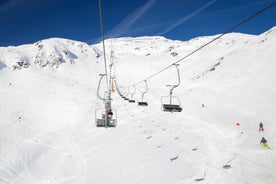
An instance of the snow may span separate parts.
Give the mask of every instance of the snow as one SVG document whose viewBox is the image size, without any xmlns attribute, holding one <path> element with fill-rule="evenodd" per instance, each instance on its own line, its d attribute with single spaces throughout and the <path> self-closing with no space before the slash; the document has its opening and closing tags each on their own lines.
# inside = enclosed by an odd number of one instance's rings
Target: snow
<svg viewBox="0 0 276 184">
<path fill-rule="evenodd" d="M 149 92 L 145 95 L 150 106 L 143 107 L 126 102 L 116 93 L 112 93 L 112 106 L 118 112 L 117 128 L 96 128 L 95 123 L 95 109 L 103 107 L 103 103 L 96 96 L 99 74 L 104 72 L 102 44 L 91 45 L 66 39 L 54 38 L 39 41 L 33 44 L 16 47 L 0 47 L 0 183 L 19 184 L 55 183 L 78 184 L 85 183 L 118 184 L 151 184 L 222 183 L 229 184 L 237 183 L 276 184 L 276 158 L 275 154 L 276 140 L 275 110 L 276 102 L 276 66 L 275 59 L 276 27 L 260 35 L 248 35 L 237 33 L 228 34 L 181 62 L 179 67 L 181 78 L 181 85 L 174 90 L 174 95 L 179 97 L 183 108 L 182 112 L 169 113 L 160 111 L 160 97 L 169 95 L 167 84 L 175 84 L 177 80 L 176 69 L 172 67 L 148 80 Z M 106 40 L 108 61 L 109 61 L 111 48 L 115 55 L 116 79 L 122 91 L 128 91 L 123 86 L 131 86 L 188 54 L 218 35 L 197 38 L 184 42 L 158 37 L 121 38 Z M 135 100 L 141 98 L 141 94 L 145 89 L 145 84 L 141 83 L 136 86 Z M 263 135 L 272 149 L 263 149 L 259 143 Z M 264 124 L 264 132 L 258 132 L 258 125 L 261 120 Z M 239 122 L 240 126 L 235 125 Z"/>
</svg>

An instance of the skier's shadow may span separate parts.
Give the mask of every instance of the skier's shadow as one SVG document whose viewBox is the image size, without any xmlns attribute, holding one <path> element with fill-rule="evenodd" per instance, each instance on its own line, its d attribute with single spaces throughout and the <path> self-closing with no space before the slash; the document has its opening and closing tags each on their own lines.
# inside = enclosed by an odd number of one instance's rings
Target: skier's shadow
<svg viewBox="0 0 276 184">
<path fill-rule="evenodd" d="M 197 151 L 199 147 L 200 146 L 205 142 L 201 141 L 200 144 L 197 145 L 197 146 L 192 149 L 192 151 Z"/>
<path fill-rule="evenodd" d="M 204 180 L 206 176 L 207 172 L 207 171 L 209 168 L 209 167 L 205 169 L 202 177 L 198 178 L 195 179 L 196 182 L 199 182 Z"/>
</svg>

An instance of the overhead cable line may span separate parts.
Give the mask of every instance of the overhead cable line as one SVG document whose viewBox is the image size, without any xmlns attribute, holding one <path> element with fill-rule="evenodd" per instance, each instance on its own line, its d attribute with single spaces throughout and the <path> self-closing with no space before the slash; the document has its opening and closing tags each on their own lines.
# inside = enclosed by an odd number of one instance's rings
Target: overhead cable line
<svg viewBox="0 0 276 184">
<path fill-rule="evenodd" d="M 195 50 L 188 54 L 183 57 L 177 61 L 171 64 L 159 71 L 138 82 L 133 85 L 135 85 L 139 84 L 145 81 L 150 79 L 164 71 L 178 63 L 179 63 L 190 56 L 202 49 L 213 42 L 217 40 L 226 34 L 231 32 L 245 23 L 257 16 L 271 8 L 275 5 L 276 5 L 276 2 L 274 2 L 269 5 L 255 13 L 237 24 L 226 31 L 220 35 L 216 37 L 210 41 L 204 44 Z"/>
<path fill-rule="evenodd" d="M 103 20 L 102 11 L 102 5 L 101 0 L 98 1 L 99 3 L 100 19 L 101 28 L 101 32 L 103 47 L 103 51 L 104 59 L 105 69 L 106 79 L 107 91 L 109 88 L 108 89 L 108 84 L 107 69 L 106 54 L 105 47 L 105 43 L 104 39 L 105 41 L 104 32 Z"/>
</svg>

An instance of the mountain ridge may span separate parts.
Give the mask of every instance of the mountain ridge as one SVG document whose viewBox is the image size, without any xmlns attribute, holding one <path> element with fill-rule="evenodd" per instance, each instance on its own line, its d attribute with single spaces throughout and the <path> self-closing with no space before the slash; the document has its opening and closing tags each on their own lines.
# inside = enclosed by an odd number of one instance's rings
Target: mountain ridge
<svg viewBox="0 0 276 184">
<path fill-rule="evenodd" d="M 77 58 L 83 55 L 90 55 L 94 58 L 99 58 L 102 54 L 102 48 L 101 43 L 90 45 L 82 42 L 61 38 L 49 38 L 38 41 L 32 44 L 28 44 L 19 46 L 0 47 L 0 69 L 7 67 L 11 69 L 18 69 L 25 68 L 32 64 L 36 64 L 42 67 L 49 65 L 57 67 L 62 63 L 74 63 Z M 218 36 L 217 34 L 213 36 L 204 36 L 191 39 L 187 41 L 172 40 L 159 36 L 145 36 L 133 38 L 131 37 L 114 38 L 105 40 L 108 52 L 111 45 L 118 55 L 121 49 L 130 51 L 135 54 L 150 55 L 150 54 L 174 50 L 180 47 L 188 46 L 192 44 L 196 47 L 200 47 L 203 39 L 206 42 Z M 223 40 L 222 38 L 217 41 L 216 45 L 220 45 L 220 43 L 232 45 L 234 42 L 238 42 L 241 38 L 246 43 L 258 36 L 239 33 L 231 33 L 224 35 Z M 167 43 L 167 46 L 161 47 L 159 49 L 158 45 L 163 44 Z M 268 34 L 269 32 L 273 32 L 273 27 L 272 29 L 262 34 Z M 137 45 L 133 47 L 131 43 L 135 44 Z M 118 49 L 113 47 L 118 45 Z M 176 53 L 172 53 L 172 55 L 176 55 Z"/>
</svg>

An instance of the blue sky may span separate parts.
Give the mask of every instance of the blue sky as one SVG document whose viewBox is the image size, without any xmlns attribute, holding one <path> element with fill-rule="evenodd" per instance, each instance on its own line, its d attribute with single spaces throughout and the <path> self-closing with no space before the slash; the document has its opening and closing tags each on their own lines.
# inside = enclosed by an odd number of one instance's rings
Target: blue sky
<svg viewBox="0 0 276 184">
<path fill-rule="evenodd" d="M 106 37 L 112 37 L 163 36 L 171 39 L 186 40 L 199 36 L 204 36 L 222 33 L 233 26 L 254 13 L 275 1 L 272 0 L 134 0 L 102 0 L 104 25 Z M 89 44 L 93 44 L 99 40 L 101 35 L 99 16 L 98 0 L 0 0 L 0 46 L 17 45 L 32 43 L 42 39 L 54 37 L 66 38 L 85 42 Z M 276 25 L 276 5 L 274 7 L 242 26 L 234 31 L 251 34 L 259 34 Z"/>
</svg>

